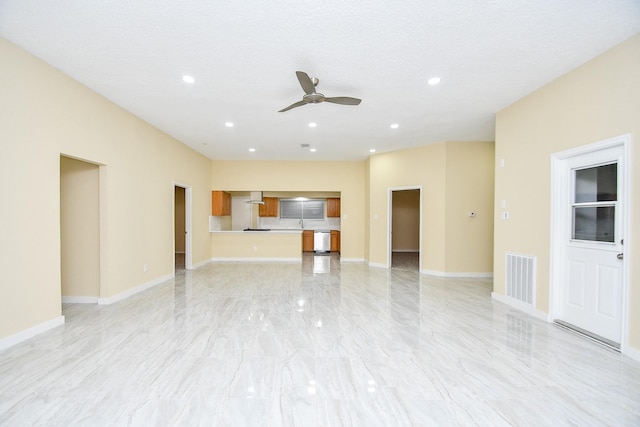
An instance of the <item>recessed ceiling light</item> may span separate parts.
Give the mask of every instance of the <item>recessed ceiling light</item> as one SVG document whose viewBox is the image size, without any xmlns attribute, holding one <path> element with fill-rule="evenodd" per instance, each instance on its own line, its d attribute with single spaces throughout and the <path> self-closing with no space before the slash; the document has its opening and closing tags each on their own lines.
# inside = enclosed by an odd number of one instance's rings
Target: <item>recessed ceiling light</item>
<svg viewBox="0 0 640 427">
<path fill-rule="evenodd" d="M 440 78 L 438 77 L 432 77 L 426 82 L 430 85 L 436 85 L 440 82 Z"/>
<path fill-rule="evenodd" d="M 191 76 L 187 75 L 184 75 L 182 78 L 184 82 L 192 84 L 195 82 L 195 78 Z"/>
<path fill-rule="evenodd" d="M 399 124 L 395 123 L 393 124 L 392 125 L 391 123 L 390 128 L 395 129 L 397 129 L 399 126 Z"/>
<path fill-rule="evenodd" d="M 310 148 L 311 153 L 312 152 L 316 152 L 316 148 Z"/>
<path fill-rule="evenodd" d="M 312 128 L 313 128 L 317 127 L 317 123 L 314 122 L 310 122 L 308 126 Z"/>
<path fill-rule="evenodd" d="M 226 122 L 225 125 L 227 127 L 234 127 L 234 123 L 230 122 Z"/>
<path fill-rule="evenodd" d="M 250 153 L 251 152 L 255 152 L 257 150 L 254 148 L 249 148 Z"/>
<path fill-rule="evenodd" d="M 375 153 L 376 151 L 376 149 L 373 149 L 373 148 L 368 151 L 371 153 Z"/>
</svg>

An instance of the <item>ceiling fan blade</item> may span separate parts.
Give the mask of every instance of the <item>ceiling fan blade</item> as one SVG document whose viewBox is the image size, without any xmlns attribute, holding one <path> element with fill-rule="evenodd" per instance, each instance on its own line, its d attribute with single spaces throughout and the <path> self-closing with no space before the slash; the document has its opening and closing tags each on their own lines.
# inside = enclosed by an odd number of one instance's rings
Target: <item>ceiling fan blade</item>
<svg viewBox="0 0 640 427">
<path fill-rule="evenodd" d="M 340 104 L 345 105 L 358 105 L 361 103 L 361 99 L 349 97 L 325 97 L 324 101 L 332 103 Z"/>
<path fill-rule="evenodd" d="M 283 109 L 278 111 L 279 112 L 284 112 L 290 110 L 290 109 L 305 105 L 306 104 L 308 104 L 304 101 L 299 101 Z"/>
<path fill-rule="evenodd" d="M 302 87 L 306 94 L 311 94 L 315 93 L 315 87 L 311 79 L 307 74 L 307 73 L 300 71 L 296 71 L 296 75 Z"/>
</svg>

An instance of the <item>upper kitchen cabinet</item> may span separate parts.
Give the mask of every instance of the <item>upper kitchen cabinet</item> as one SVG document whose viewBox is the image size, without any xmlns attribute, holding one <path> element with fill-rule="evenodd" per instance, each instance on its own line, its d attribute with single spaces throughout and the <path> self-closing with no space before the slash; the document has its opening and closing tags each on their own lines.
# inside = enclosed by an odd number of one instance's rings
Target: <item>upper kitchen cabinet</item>
<svg viewBox="0 0 640 427">
<path fill-rule="evenodd" d="M 212 193 L 212 216 L 227 216 L 231 215 L 231 194 L 225 191 L 214 190 Z"/>
<path fill-rule="evenodd" d="M 340 198 L 328 198 L 326 199 L 327 207 L 327 217 L 335 217 L 339 218 L 341 216 L 340 205 Z"/>
<path fill-rule="evenodd" d="M 279 199 L 275 197 L 262 197 L 263 204 L 259 205 L 259 217 L 278 217 L 278 209 Z"/>
</svg>

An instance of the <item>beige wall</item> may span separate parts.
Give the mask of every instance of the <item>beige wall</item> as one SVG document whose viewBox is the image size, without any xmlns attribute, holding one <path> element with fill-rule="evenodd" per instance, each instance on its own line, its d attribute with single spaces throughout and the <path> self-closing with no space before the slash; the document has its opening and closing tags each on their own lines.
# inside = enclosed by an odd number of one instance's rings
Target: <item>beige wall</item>
<svg viewBox="0 0 640 427">
<path fill-rule="evenodd" d="M 422 186 L 422 261 L 421 270 L 439 274 L 474 273 L 492 273 L 492 237 L 493 161 L 494 147 L 492 142 L 444 142 L 416 148 L 371 156 L 369 169 L 370 225 L 369 241 L 370 262 L 375 265 L 388 265 L 387 239 L 388 231 L 389 189 Z M 478 216 L 472 220 L 467 215 L 470 210 L 477 210 Z"/>
<path fill-rule="evenodd" d="M 61 156 L 60 161 L 60 236 L 61 258 L 61 281 L 62 297 L 99 297 L 100 289 L 100 267 L 99 170 L 97 165 Z"/>
<path fill-rule="evenodd" d="M 552 82 L 498 113 L 496 125 L 496 159 L 504 159 L 506 166 L 496 168 L 495 209 L 499 213 L 501 200 L 505 200 L 510 216 L 508 221 L 495 219 L 494 292 L 505 295 L 504 254 L 508 251 L 538 256 L 536 308 L 545 313 L 549 312 L 550 220 L 550 156 L 554 153 L 630 133 L 634 144 L 630 161 L 632 188 L 630 236 L 628 248 L 630 254 L 640 254 L 640 225 L 637 220 L 640 209 L 640 194 L 637 190 L 640 150 L 636 150 L 640 132 L 640 39 L 639 34 L 627 41 Z M 640 346 L 640 263 L 631 260 L 629 344 L 637 350 Z"/>
<path fill-rule="evenodd" d="M 494 166 L 495 146 L 493 142 L 448 142 L 447 146 L 446 161 L 446 217 L 445 221 L 446 245 L 445 252 L 447 272 L 486 273 L 493 273 L 493 232 Z M 470 217 L 471 212 L 475 213 L 475 217 Z"/>
<path fill-rule="evenodd" d="M 0 266 L 5 275 L 0 286 L 0 339 L 57 318 L 61 315 L 60 222 L 60 154 L 100 164 L 101 254 L 101 297 L 108 297 L 173 274 L 173 181 L 193 186 L 193 263 L 209 259 L 211 251 L 208 218 L 210 211 L 211 161 L 5 40 L 0 38 L 0 142 L 2 149 L 0 160 L 0 177 L 6 184 L 2 189 L 2 201 L 13 209 L 4 211 L 0 232 L 2 239 Z M 149 265 L 149 271 L 143 272 L 143 264 Z"/>
<path fill-rule="evenodd" d="M 211 188 L 229 191 L 262 191 L 269 192 L 292 191 L 327 192 L 339 192 L 341 199 L 341 256 L 346 259 L 364 259 L 364 190 L 365 182 L 364 165 L 363 161 L 345 162 L 264 161 L 212 161 Z M 212 246 L 212 254 L 216 251 Z"/>
<path fill-rule="evenodd" d="M 393 192 L 392 209 L 392 251 L 417 252 L 420 248 L 419 244 L 420 228 L 420 190 L 403 190 Z"/>
<path fill-rule="evenodd" d="M 388 265 L 388 231 L 389 189 L 393 188 L 422 186 L 422 261 L 421 270 L 445 272 L 444 246 L 445 248 L 444 227 L 445 185 L 444 181 L 445 173 L 446 143 L 439 143 L 416 148 L 371 156 L 369 170 L 370 177 L 369 184 L 369 225 L 369 262 L 374 265 Z"/>
<path fill-rule="evenodd" d="M 291 232 L 287 233 L 271 232 L 218 232 L 212 234 L 212 256 L 213 260 L 236 259 L 259 258 L 283 260 L 287 259 L 291 260 L 296 259 L 301 259 L 302 253 L 302 236 L 301 232 Z"/>
</svg>

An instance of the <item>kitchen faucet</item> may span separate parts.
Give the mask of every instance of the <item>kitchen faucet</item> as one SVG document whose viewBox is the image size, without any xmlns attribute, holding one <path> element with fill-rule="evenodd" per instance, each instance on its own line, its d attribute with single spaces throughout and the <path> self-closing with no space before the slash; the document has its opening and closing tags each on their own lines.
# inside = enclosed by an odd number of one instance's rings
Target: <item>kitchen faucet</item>
<svg viewBox="0 0 640 427">
<path fill-rule="evenodd" d="M 299 223 L 301 226 L 301 228 L 304 228 L 304 221 L 302 218 L 299 222 Z"/>
</svg>

